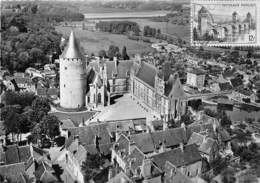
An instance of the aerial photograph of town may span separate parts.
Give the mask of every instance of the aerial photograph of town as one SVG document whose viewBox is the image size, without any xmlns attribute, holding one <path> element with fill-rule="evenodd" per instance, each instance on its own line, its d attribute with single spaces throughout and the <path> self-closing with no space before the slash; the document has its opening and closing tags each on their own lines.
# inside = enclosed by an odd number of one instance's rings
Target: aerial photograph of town
<svg viewBox="0 0 260 183">
<path fill-rule="evenodd" d="M 0 183 L 260 183 L 260 15 L 260 1 L 255 0 L 26 0 L 0 0 L 1 11 L 0 53 Z M 192 44 L 198 40 L 200 44 Z M 214 44 L 208 45 L 212 40 Z"/>
</svg>

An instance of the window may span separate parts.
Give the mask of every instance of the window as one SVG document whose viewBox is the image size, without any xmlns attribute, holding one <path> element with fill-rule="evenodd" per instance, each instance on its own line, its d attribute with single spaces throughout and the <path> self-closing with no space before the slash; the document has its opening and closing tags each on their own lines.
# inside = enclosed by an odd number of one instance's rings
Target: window
<svg viewBox="0 0 260 183">
<path fill-rule="evenodd" d="M 64 85 L 64 89 L 66 87 L 65 83 Z"/>
<path fill-rule="evenodd" d="M 65 70 L 67 70 L 67 67 L 65 67 Z"/>
</svg>

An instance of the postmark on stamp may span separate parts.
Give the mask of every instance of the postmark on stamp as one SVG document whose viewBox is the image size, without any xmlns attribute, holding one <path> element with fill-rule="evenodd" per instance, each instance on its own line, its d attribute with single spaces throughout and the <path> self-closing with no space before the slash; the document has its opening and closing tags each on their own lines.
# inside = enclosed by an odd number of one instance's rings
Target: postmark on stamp
<svg viewBox="0 0 260 183">
<path fill-rule="evenodd" d="M 194 46 L 255 46 L 260 46 L 260 0 L 191 0 L 191 45 Z"/>
</svg>

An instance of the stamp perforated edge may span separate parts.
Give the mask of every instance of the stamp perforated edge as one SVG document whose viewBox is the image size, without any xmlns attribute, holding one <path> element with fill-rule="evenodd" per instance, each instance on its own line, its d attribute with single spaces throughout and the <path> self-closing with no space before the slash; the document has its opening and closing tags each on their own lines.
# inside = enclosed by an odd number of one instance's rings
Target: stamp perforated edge
<svg viewBox="0 0 260 183">
<path fill-rule="evenodd" d="M 260 5 L 260 0 L 190 0 L 190 45 L 194 47 L 206 46 L 213 47 L 260 47 Z M 193 8 L 193 4 L 197 2 L 214 3 L 219 2 L 217 3 L 226 2 L 246 2 L 255 3 L 256 5 L 256 23 L 257 21 L 256 30 L 256 39 L 257 39 L 256 43 L 246 43 L 242 44 L 236 43 L 222 43 L 206 42 L 205 40 L 205 43 L 201 42 L 199 43 L 195 41 L 193 41 L 193 12 L 194 14 Z"/>
</svg>

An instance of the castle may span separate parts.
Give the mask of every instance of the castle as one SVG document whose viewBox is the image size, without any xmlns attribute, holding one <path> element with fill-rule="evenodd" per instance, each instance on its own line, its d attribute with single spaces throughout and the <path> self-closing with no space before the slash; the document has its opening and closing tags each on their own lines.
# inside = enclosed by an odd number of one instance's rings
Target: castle
<svg viewBox="0 0 260 183">
<path fill-rule="evenodd" d="M 160 69 L 148 63 L 141 61 L 141 59 L 125 60 L 120 61 L 115 58 L 111 61 L 101 59 L 95 60 L 87 64 L 84 57 L 80 51 L 79 46 L 73 32 L 72 32 L 69 39 L 68 44 L 60 58 L 60 106 L 64 108 L 75 109 L 81 108 L 86 106 L 88 108 L 95 108 L 101 105 L 102 106 L 110 105 L 112 97 L 126 93 L 130 93 L 132 97 L 141 102 L 151 109 L 166 121 L 178 118 L 186 112 L 186 95 L 182 87 L 178 74 L 174 73 L 167 64 Z"/>
</svg>

